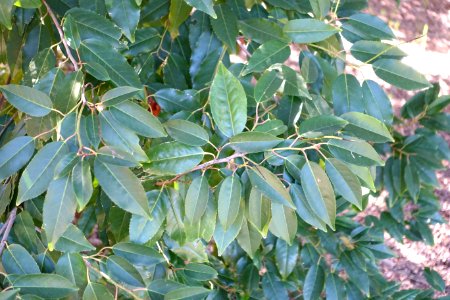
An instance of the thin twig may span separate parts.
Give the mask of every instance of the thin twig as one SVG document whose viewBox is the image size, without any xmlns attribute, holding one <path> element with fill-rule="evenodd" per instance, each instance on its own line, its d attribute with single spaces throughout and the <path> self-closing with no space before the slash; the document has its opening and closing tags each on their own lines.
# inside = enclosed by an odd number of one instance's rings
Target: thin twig
<svg viewBox="0 0 450 300">
<path fill-rule="evenodd" d="M 50 7 L 45 0 L 42 0 L 42 3 L 46 6 L 48 14 L 49 14 L 59 34 L 61 40 L 63 44 L 66 51 L 67 55 L 74 67 L 75 72 L 79 69 L 78 64 L 74 57 L 73 56 L 67 43 L 64 37 L 64 34 L 62 29 L 59 23 L 57 18 Z"/>
<path fill-rule="evenodd" d="M 0 247 L 0 255 L 1 255 L 6 244 L 6 242 L 13 224 L 15 220 L 17 211 L 17 207 L 16 207 L 11 211 L 6 223 L 2 226 L 6 226 L 5 229 L 3 236 L 1 240 Z"/>
</svg>

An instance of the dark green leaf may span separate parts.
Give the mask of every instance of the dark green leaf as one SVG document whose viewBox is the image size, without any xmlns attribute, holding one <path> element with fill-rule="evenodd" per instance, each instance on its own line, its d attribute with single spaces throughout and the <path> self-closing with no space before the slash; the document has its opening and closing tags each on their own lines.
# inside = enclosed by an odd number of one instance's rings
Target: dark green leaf
<svg viewBox="0 0 450 300">
<path fill-rule="evenodd" d="M 270 207 L 271 203 L 269 199 L 256 189 L 252 188 L 249 196 L 248 203 L 248 215 L 247 220 L 260 232 L 263 237 L 267 236 L 269 225 L 271 218 L 271 209 Z"/>
<path fill-rule="evenodd" d="M 319 298 L 324 286 L 325 274 L 322 268 L 314 263 L 308 271 L 303 285 L 303 295 L 305 300 L 310 300 L 319 299 Z"/>
<path fill-rule="evenodd" d="M 289 38 L 285 35 L 280 25 L 277 23 L 269 19 L 259 18 L 250 19 L 239 21 L 239 30 L 243 33 L 245 37 L 260 44 L 273 40 L 277 40 L 283 42 L 288 42 Z"/>
<path fill-rule="evenodd" d="M 190 222 L 194 224 L 200 221 L 201 218 L 205 212 L 207 206 L 209 195 L 209 188 L 208 181 L 206 176 L 199 176 L 192 181 L 187 192 L 185 200 L 185 213 L 186 217 Z"/>
<path fill-rule="evenodd" d="M 89 163 L 85 158 L 75 165 L 72 171 L 72 182 L 73 188 L 78 205 L 78 209 L 79 211 L 83 210 L 88 203 L 92 195 L 93 191 L 92 178 L 91 171 Z"/>
<path fill-rule="evenodd" d="M 345 292 L 345 286 L 344 282 L 337 274 L 333 273 L 327 275 L 325 285 L 325 289 L 327 298 L 332 299 L 339 300 L 343 299 L 342 300 L 346 299 Z"/>
<path fill-rule="evenodd" d="M 383 122 L 371 116 L 362 113 L 356 112 L 348 112 L 340 116 L 344 119 L 349 123 L 345 126 L 344 132 L 365 140 L 374 142 L 376 143 L 393 142 L 394 140 L 389 131 Z"/>
<path fill-rule="evenodd" d="M 13 6 L 14 0 L 5 0 L 7 1 L 2 1 L 0 4 L 0 24 L 1 24 L 7 28 L 9 30 L 13 29 L 12 28 L 11 19 L 11 14 Z"/>
<path fill-rule="evenodd" d="M 171 0 L 170 3 L 169 14 L 168 18 L 169 24 L 168 29 L 173 40 L 174 39 L 179 35 L 179 26 L 188 18 L 190 13 L 192 9 L 184 0 Z"/>
<path fill-rule="evenodd" d="M 357 112 L 364 112 L 364 105 L 361 86 L 357 78 L 350 74 L 342 74 L 334 80 L 332 89 L 333 97 L 333 104 L 335 113 L 338 115 L 348 112 L 356 111 Z"/>
<path fill-rule="evenodd" d="M 121 29 L 123 33 L 131 42 L 135 42 L 135 32 L 139 21 L 140 15 L 140 9 L 138 5 L 135 0 L 106 0 L 105 4 L 108 11 L 109 15 L 112 19 Z"/>
<path fill-rule="evenodd" d="M 156 102 L 161 106 L 162 110 L 170 113 L 174 113 L 185 110 L 186 111 L 192 111 L 199 108 L 200 104 L 197 91 L 193 90 L 188 90 L 182 91 L 171 88 L 166 89 L 162 89 L 156 92 L 155 95 Z"/>
<path fill-rule="evenodd" d="M 41 273 L 38 266 L 33 258 L 25 248 L 18 244 L 11 244 L 6 247 L 5 251 L 2 256 L 2 264 L 5 271 L 9 274 L 20 274 L 18 275 L 27 274 L 37 274 Z"/>
<path fill-rule="evenodd" d="M 360 166 L 371 166 L 376 165 L 383 166 L 384 162 L 379 155 L 373 148 L 371 145 L 363 141 L 353 141 L 339 140 L 335 139 L 328 142 L 328 146 L 331 152 L 335 157 L 348 163 L 353 164 Z"/>
<path fill-rule="evenodd" d="M 95 250 L 95 247 L 90 244 L 86 238 L 81 230 L 73 224 L 69 224 L 69 225 L 63 234 L 58 240 L 55 245 L 55 249 L 62 252 L 68 252 L 72 253 L 86 251 L 90 251 Z"/>
<path fill-rule="evenodd" d="M 233 175 L 225 178 L 220 186 L 218 198 L 218 215 L 220 223 L 225 231 L 226 231 L 232 226 L 236 219 L 238 215 L 241 201 L 241 185 L 239 176 Z"/>
<path fill-rule="evenodd" d="M 276 236 L 284 240 L 290 244 L 292 244 L 296 234 L 297 228 L 297 217 L 294 210 L 287 207 L 278 203 L 271 203 L 271 210 L 272 218 L 269 227 L 270 232 Z"/>
<path fill-rule="evenodd" d="M 139 99 L 141 98 L 140 94 L 142 93 L 142 89 L 129 86 L 119 86 L 121 87 L 114 88 L 106 92 L 101 98 L 102 104 L 104 107 L 113 106 L 121 103 L 127 100 L 134 99 Z"/>
<path fill-rule="evenodd" d="M 147 288 L 151 299 L 158 300 L 164 300 L 164 296 L 169 292 L 173 290 L 175 290 L 184 286 L 184 285 L 178 282 L 170 280 L 162 279 L 157 279 L 152 281 L 151 281 Z"/>
<path fill-rule="evenodd" d="M 356 28 L 365 35 L 373 39 L 391 39 L 396 38 L 394 34 L 387 24 L 379 18 L 375 16 L 363 13 L 360 13 L 352 15 L 348 18 L 348 23 L 352 25 L 352 26 Z"/>
<path fill-rule="evenodd" d="M 275 254 L 276 264 L 281 275 L 284 280 L 291 274 L 295 267 L 297 263 L 299 248 L 298 244 L 294 242 L 290 245 L 282 239 L 278 239 L 276 243 Z"/>
<path fill-rule="evenodd" d="M 141 266 L 145 266 L 149 267 L 156 264 L 163 262 L 164 260 L 163 256 L 157 251 L 152 248 L 142 245 L 126 242 L 115 244 L 112 248 L 114 254 L 119 256 L 125 259 L 134 265 Z"/>
<path fill-rule="evenodd" d="M 382 88 L 375 82 L 371 80 L 365 80 L 362 85 L 363 99 L 365 106 L 365 111 L 370 115 L 378 119 L 387 124 L 391 124 L 393 119 L 393 113 L 392 106 L 390 100 Z"/>
<path fill-rule="evenodd" d="M 435 289 L 441 292 L 443 292 L 445 289 L 445 283 L 441 276 L 435 271 L 429 268 L 425 268 L 424 271 L 424 276 L 428 283 Z"/>
<path fill-rule="evenodd" d="M 105 285 L 97 283 L 91 282 L 89 282 L 84 291 L 82 300 L 112 300 L 115 298 L 114 297 L 111 293 L 106 287 Z"/>
<path fill-rule="evenodd" d="M 167 300 L 182 300 L 186 299 L 186 300 L 190 299 L 194 300 L 195 299 L 204 299 L 210 292 L 210 290 L 200 287 L 191 286 L 189 287 L 184 287 L 170 291 L 165 295 L 164 299 Z"/>
<path fill-rule="evenodd" d="M 235 13 L 225 4 L 222 4 L 214 6 L 215 13 L 216 11 L 217 18 L 211 20 L 211 25 L 215 33 L 220 40 L 230 49 L 232 53 L 236 53 L 236 39 L 238 35 L 238 28 L 237 19 Z"/>
<path fill-rule="evenodd" d="M 302 220 L 311 225 L 325 232 L 327 231 L 326 225 L 316 214 L 312 208 L 306 197 L 302 188 L 300 185 L 295 184 L 291 186 L 290 191 L 292 197 L 294 202 L 297 209 L 296 211 Z"/>
<path fill-rule="evenodd" d="M 69 280 L 81 290 L 84 289 L 87 284 L 87 269 L 83 258 L 80 254 L 76 253 L 68 253 L 63 256 L 59 258 L 58 262 L 55 268 L 56 274 L 63 276 Z"/>
<path fill-rule="evenodd" d="M 331 135 L 335 133 L 345 127 L 348 123 L 347 121 L 339 117 L 332 115 L 321 115 L 319 116 L 311 117 L 300 123 L 300 129 L 299 133 L 303 136 L 308 138 L 321 137 L 319 136 Z"/>
<path fill-rule="evenodd" d="M 205 129 L 199 125 L 189 121 L 185 120 L 180 120 L 175 119 L 167 121 L 164 125 L 169 135 L 174 139 L 182 143 L 193 146 L 202 146 L 206 144 L 209 140 L 209 136 Z"/>
<path fill-rule="evenodd" d="M 190 263 L 184 268 L 184 272 L 187 277 L 194 280 L 199 281 L 204 281 L 211 280 L 217 277 L 218 275 L 217 271 L 213 268 L 209 266 L 204 264 L 194 263 Z"/>
<path fill-rule="evenodd" d="M 243 153 L 249 153 L 262 152 L 273 148 L 280 143 L 283 139 L 279 138 L 268 133 L 258 132 L 244 132 L 233 136 L 230 140 L 230 147 L 234 149 L 235 151 Z"/>
<path fill-rule="evenodd" d="M 265 43 L 255 50 L 252 55 L 245 70 L 242 75 L 244 76 L 250 73 L 255 72 L 261 72 L 265 70 L 273 64 L 282 63 L 288 59 L 290 55 L 290 49 L 288 44 L 286 43 L 275 40 L 273 40 Z"/>
<path fill-rule="evenodd" d="M 414 165 L 410 163 L 409 163 L 405 166 L 404 173 L 404 178 L 405 182 L 408 192 L 414 200 L 417 200 L 418 194 L 419 196 L 420 186 L 420 178 Z"/>
<path fill-rule="evenodd" d="M 35 146 L 34 139 L 30 137 L 26 136 L 22 136 L 14 139 L 9 142 L 0 149 L 0 181 L 1 181 L 19 171 L 30 159 L 33 155 L 35 150 Z"/>
<path fill-rule="evenodd" d="M 143 287 L 144 283 L 141 276 L 137 270 L 125 259 L 115 255 L 111 255 L 113 256 L 109 256 L 106 262 L 106 267 L 110 275 L 113 279 L 127 284 L 133 286 L 139 287 Z"/>
<path fill-rule="evenodd" d="M 118 148 L 113 147 L 109 146 L 104 146 L 98 150 L 97 155 L 97 159 L 105 163 L 121 166 L 130 167 L 135 167 L 140 164 L 135 160 L 132 154 Z"/>
<path fill-rule="evenodd" d="M 186 3 L 200 11 L 202 11 L 209 15 L 213 18 L 217 18 L 217 16 L 213 8 L 213 0 L 184 0 L 187 2 Z"/>
<path fill-rule="evenodd" d="M 275 274 L 276 273 L 268 271 L 265 275 L 264 275 L 262 280 L 263 292 L 267 300 L 268 299 L 288 299 L 289 297 L 288 292 L 286 288 L 281 281 Z"/>
<path fill-rule="evenodd" d="M 303 97 L 310 99 L 312 99 L 310 94 L 309 94 L 307 86 L 305 81 L 302 76 L 291 68 L 284 65 L 282 65 L 282 70 L 285 81 L 284 90 L 284 95 Z"/>
<path fill-rule="evenodd" d="M 241 202 L 241 207 L 238 208 L 238 215 L 235 219 L 234 223 L 230 227 L 228 230 L 224 230 L 221 224 L 222 223 L 218 221 L 213 235 L 218 249 L 218 255 L 221 256 L 229 245 L 234 241 L 238 234 L 241 228 L 243 220 L 244 211 L 243 202 Z"/>
<path fill-rule="evenodd" d="M 29 212 L 26 209 L 16 216 L 16 220 L 15 220 L 13 229 L 16 236 L 17 236 L 18 242 L 25 246 L 29 251 L 36 253 L 37 251 L 37 243 L 38 239 L 33 219 Z"/>
<path fill-rule="evenodd" d="M 74 292 L 78 291 L 78 288 L 71 282 L 67 279 L 59 275 L 55 274 L 31 274 L 27 275 L 22 275 L 17 277 L 13 282 L 13 287 L 20 289 L 20 294 L 29 294 L 44 298 L 45 299 L 58 298 L 62 298 L 67 296 Z"/>
<path fill-rule="evenodd" d="M 236 239 L 241 247 L 252 259 L 260 246 L 262 237 L 261 233 L 249 222 L 245 218 L 242 223 L 241 229 Z"/>
<path fill-rule="evenodd" d="M 32 116 L 37 117 L 41 117 L 49 114 L 53 106 L 51 100 L 48 95 L 40 91 L 30 87 L 20 85 L 10 84 L 8 85 L 0 86 L 0 90 L 9 103 L 21 111 Z"/>
<path fill-rule="evenodd" d="M 254 98 L 257 103 L 265 101 L 271 99 L 276 92 L 280 87 L 283 81 L 279 73 L 275 70 L 271 70 L 271 71 L 264 73 L 259 79 L 255 87 L 254 92 Z"/>
<path fill-rule="evenodd" d="M 369 41 L 361 40 L 354 43 L 350 50 L 353 56 L 357 59 L 363 62 L 370 61 L 368 62 L 374 61 L 377 59 L 381 59 L 385 58 L 392 59 L 401 59 L 407 55 L 395 46 L 376 41 Z"/>
<path fill-rule="evenodd" d="M 296 19 L 288 22 L 284 27 L 284 33 L 290 37 L 293 42 L 303 44 L 319 42 L 324 40 L 333 35 L 339 31 L 338 29 L 330 25 L 318 20 L 312 19 Z"/>
<path fill-rule="evenodd" d="M 426 88 L 431 86 L 431 85 L 424 76 L 412 68 L 395 59 L 380 59 L 373 63 L 373 68 L 377 76 L 379 77 L 388 83 L 406 90 L 413 90 Z"/>
</svg>

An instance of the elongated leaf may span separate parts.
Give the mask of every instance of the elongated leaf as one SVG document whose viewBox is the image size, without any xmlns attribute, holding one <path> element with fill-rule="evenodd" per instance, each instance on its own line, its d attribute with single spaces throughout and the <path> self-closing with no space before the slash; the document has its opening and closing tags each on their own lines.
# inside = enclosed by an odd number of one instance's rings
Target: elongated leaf
<svg viewBox="0 0 450 300">
<path fill-rule="evenodd" d="M 16 203 L 18 205 L 25 201 L 36 197 L 45 191 L 53 178 L 54 170 L 59 161 L 68 151 L 67 145 L 62 142 L 53 142 L 48 144 L 47 144 L 35 155 L 22 174 L 19 184 L 19 190 Z"/>
<path fill-rule="evenodd" d="M 295 267 L 297 263 L 298 254 L 299 250 L 299 247 L 297 243 L 293 243 L 290 245 L 285 241 L 279 238 L 276 243 L 275 254 L 276 264 L 281 275 L 284 280 L 291 274 Z"/>
<path fill-rule="evenodd" d="M 335 157 L 348 163 L 353 164 L 360 166 L 371 166 L 376 165 L 383 166 L 385 162 L 380 158 L 379 154 L 375 151 L 371 145 L 363 141 L 357 141 L 335 140 L 331 140 L 328 142 L 328 146 L 331 152 Z"/>
<path fill-rule="evenodd" d="M 169 175 L 173 175 L 180 174 L 189 170 L 196 166 L 203 158 L 204 154 L 203 150 L 199 147 L 188 146 L 178 142 L 169 142 L 156 145 L 149 153 L 149 161 L 151 162 L 145 165 L 146 170 L 154 174 Z"/>
<path fill-rule="evenodd" d="M 371 80 L 365 80 L 362 85 L 363 98 L 365 106 L 365 111 L 370 115 L 378 119 L 387 124 L 391 124 L 393 119 L 393 111 L 392 106 L 390 100 L 382 88 L 375 82 Z"/>
<path fill-rule="evenodd" d="M 241 228 L 240 232 L 236 238 L 239 244 L 250 257 L 253 258 L 261 243 L 262 237 L 261 233 L 249 222 L 244 218 Z"/>
<path fill-rule="evenodd" d="M 184 287 L 170 291 L 164 296 L 164 300 L 173 300 L 202 299 L 206 297 L 210 292 L 210 290 L 200 287 L 191 286 L 189 287 Z"/>
<path fill-rule="evenodd" d="M 49 114 L 52 108 L 52 104 L 51 100 L 49 96 L 42 92 L 33 88 L 20 85 L 10 84 L 1 86 L 0 85 L 0 90 L 11 105 L 12 105 L 21 111 L 32 116 L 37 117 L 41 117 Z"/>
<path fill-rule="evenodd" d="M 233 176 L 226 177 L 221 184 L 219 191 L 218 202 L 218 215 L 220 223 L 225 231 L 227 231 L 237 218 L 240 206 L 241 200 L 241 185 L 240 181 L 239 176 L 235 175 L 231 175 Z"/>
<path fill-rule="evenodd" d="M 292 244 L 293 240 L 295 237 L 297 230 L 297 217 L 294 210 L 278 203 L 271 203 L 271 210 L 272 218 L 269 227 L 271 233 L 287 242 L 288 244 Z"/>
<path fill-rule="evenodd" d="M 395 59 L 380 59 L 373 63 L 373 68 L 377 76 L 389 83 L 393 85 L 401 88 L 407 90 L 413 90 L 431 87 L 431 85 L 424 76 L 412 68 Z"/>
<path fill-rule="evenodd" d="M 345 292 L 345 286 L 344 282 L 337 274 L 333 273 L 327 275 L 325 285 L 325 289 L 327 297 L 328 298 L 332 299 L 341 300 L 346 299 Z"/>
<path fill-rule="evenodd" d="M 241 202 L 241 206 L 238 210 L 238 215 L 235 219 L 234 223 L 230 227 L 228 230 L 224 230 L 221 224 L 222 223 L 218 221 L 214 232 L 214 240 L 216 243 L 218 250 L 218 255 L 221 256 L 229 245 L 234 241 L 238 234 L 241 228 L 243 220 L 244 211 L 243 202 Z"/>
<path fill-rule="evenodd" d="M 94 174 L 103 190 L 113 202 L 121 208 L 131 213 L 151 218 L 147 200 L 144 189 L 136 176 L 127 168 L 104 163 L 96 159 L 94 165 Z"/>
<path fill-rule="evenodd" d="M 67 279 L 59 275 L 55 274 L 29 274 L 19 276 L 14 280 L 13 285 L 16 288 L 20 289 L 21 293 L 26 294 L 31 294 L 45 299 L 58 298 L 62 298 L 67 296 L 74 292 L 78 291 L 78 288 L 71 282 Z"/>
<path fill-rule="evenodd" d="M 190 185 L 186 195 L 185 202 L 185 213 L 186 217 L 190 222 L 194 224 L 198 222 L 205 212 L 207 206 L 209 195 L 209 187 L 207 178 L 205 176 L 201 176 L 194 179 Z"/>
<path fill-rule="evenodd" d="M 140 15 L 140 9 L 138 5 L 135 0 L 106 0 L 105 4 L 109 14 L 112 19 L 121 29 L 123 33 L 131 42 L 135 42 L 135 32 L 139 21 Z"/>
<path fill-rule="evenodd" d="M 166 89 L 162 89 L 156 92 L 155 95 L 156 102 L 161 106 L 162 110 L 170 113 L 174 113 L 185 110 L 186 111 L 192 111 L 200 107 L 200 102 L 198 97 L 198 93 L 194 90 L 188 90 L 182 91 L 171 88 Z"/>
<path fill-rule="evenodd" d="M 68 253 L 63 256 L 59 258 L 58 262 L 55 267 L 56 274 L 60 275 L 66 278 L 72 282 L 76 286 L 80 289 L 84 289 L 87 284 L 87 270 L 86 265 L 81 255 L 77 253 Z"/>
<path fill-rule="evenodd" d="M 73 224 L 69 224 L 69 225 L 63 234 L 58 240 L 55 245 L 55 249 L 62 252 L 68 252 L 72 253 L 86 251 L 90 251 L 95 250 L 95 247 L 89 243 L 81 230 Z"/>
<path fill-rule="evenodd" d="M 134 87 L 128 86 L 119 86 L 121 87 L 114 88 L 106 92 L 101 98 L 102 104 L 104 107 L 113 106 L 121 103 L 127 100 L 133 99 L 137 99 L 141 98 L 139 93 L 142 93 L 142 89 Z"/>
<path fill-rule="evenodd" d="M 362 209 L 362 196 L 361 187 L 358 179 L 346 165 L 338 160 L 333 158 L 326 159 L 326 171 L 334 187 L 335 191 L 345 199 L 351 203 L 355 205 L 360 209 Z"/>
<path fill-rule="evenodd" d="M 255 87 L 254 94 L 255 101 L 259 103 L 270 99 L 280 87 L 283 81 L 279 73 L 275 70 L 271 70 L 271 71 L 264 73 L 259 79 Z"/>
<path fill-rule="evenodd" d="M 349 24 L 356 28 L 365 35 L 373 39 L 389 39 L 396 38 L 394 34 L 387 24 L 379 18 L 375 16 L 367 14 L 361 13 L 356 13 L 358 14 L 351 15 L 348 20 Z"/>
<path fill-rule="evenodd" d="M 162 125 L 158 119 L 149 112 L 140 106 L 130 101 L 126 101 L 114 106 L 111 110 L 111 113 L 117 121 L 124 125 L 138 134 L 147 137 L 152 138 L 156 138 L 163 137 L 167 136 Z"/>
<path fill-rule="evenodd" d="M 310 99 L 312 99 L 309 93 L 307 88 L 306 83 L 302 76 L 291 68 L 284 65 L 282 65 L 282 70 L 285 81 L 284 90 L 284 95 L 303 97 Z"/>
<path fill-rule="evenodd" d="M 127 284 L 133 286 L 139 287 L 143 287 L 144 283 L 141 276 L 134 266 L 125 259 L 115 255 L 111 255 L 113 256 L 109 256 L 106 262 L 106 265 L 108 272 L 113 279 Z"/>
<path fill-rule="evenodd" d="M 406 56 L 406 53 L 394 46 L 376 41 L 368 41 L 362 40 L 354 43 L 350 50 L 353 56 L 357 59 L 364 62 L 369 61 L 374 61 L 377 59 L 382 59 L 386 58 L 391 59 L 400 59 Z"/>
<path fill-rule="evenodd" d="M 175 281 L 163 279 L 157 279 L 152 281 L 151 281 L 149 285 L 147 286 L 148 292 L 151 298 L 151 299 L 160 300 L 164 300 L 164 296 L 169 292 L 185 286 L 185 285 Z"/>
<path fill-rule="evenodd" d="M 279 138 L 268 133 L 258 132 L 244 132 L 233 136 L 230 140 L 230 147 L 239 152 L 244 153 L 249 153 L 262 152 L 273 148 L 280 143 L 283 139 Z"/>
<path fill-rule="evenodd" d="M 260 232 L 263 237 L 267 236 L 268 229 L 271 218 L 270 199 L 269 199 L 256 189 L 252 188 L 249 196 L 248 203 L 248 210 L 247 208 L 248 214 L 247 219 L 249 223 L 250 223 Z"/>
<path fill-rule="evenodd" d="M 217 37 L 230 49 L 232 53 L 236 53 L 236 40 L 238 33 L 237 19 L 235 15 L 228 5 L 224 4 L 214 6 L 215 13 L 216 11 L 217 18 L 211 20 L 211 25 Z"/>
<path fill-rule="evenodd" d="M 142 245 L 127 242 L 123 242 L 114 245 L 112 249 L 115 255 L 117 255 L 125 259 L 129 262 L 134 265 L 141 266 L 145 266 L 149 267 L 156 264 L 163 262 L 164 260 L 163 256 L 157 251 L 152 248 Z"/>
<path fill-rule="evenodd" d="M 168 120 L 164 125 L 169 135 L 174 139 L 182 143 L 193 146 L 202 146 L 206 144 L 209 140 L 209 136 L 205 129 L 199 125 L 189 121 L 185 120 Z"/>
<path fill-rule="evenodd" d="M 200 11 L 202 11 L 209 15 L 213 18 L 217 18 L 217 16 L 213 8 L 213 0 L 185 0 L 186 3 Z"/>
<path fill-rule="evenodd" d="M 0 149 L 0 181 L 12 175 L 20 170 L 30 159 L 34 153 L 35 145 L 33 137 L 24 136 L 22 137 L 18 137 L 12 140 L 5 145 Z"/>
<path fill-rule="evenodd" d="M 184 269 L 184 273 L 190 278 L 199 281 L 204 281 L 211 280 L 217 277 L 218 275 L 217 271 L 213 268 L 209 266 L 204 264 L 194 263 L 189 263 Z"/>
<path fill-rule="evenodd" d="M 77 163 L 74 167 L 72 171 L 72 182 L 73 188 L 78 205 L 80 211 L 84 209 L 91 197 L 93 192 L 92 177 L 89 162 L 84 159 Z"/>
<path fill-rule="evenodd" d="M 241 20 L 238 25 L 240 30 L 244 35 L 246 37 L 260 44 L 273 40 L 276 40 L 284 42 L 289 42 L 289 38 L 284 34 L 283 30 L 279 24 L 268 19 L 260 18 L 250 18 L 252 19 Z"/>
<path fill-rule="evenodd" d="M 210 89 L 210 102 L 212 115 L 220 131 L 227 136 L 231 137 L 243 131 L 247 118 L 247 100 L 245 92 L 241 84 L 226 68 L 222 63 L 220 63 L 217 72 Z"/>
<path fill-rule="evenodd" d="M 319 42 L 324 40 L 338 32 L 338 29 L 321 21 L 313 19 L 298 19 L 289 21 L 285 26 L 283 30 L 286 35 L 290 37 L 293 42 L 303 44 Z"/>
<path fill-rule="evenodd" d="M 70 177 L 66 176 L 52 181 L 46 195 L 43 210 L 43 225 L 47 239 L 50 252 L 54 249 L 55 244 L 65 231 L 74 218 L 77 204 Z"/>
<path fill-rule="evenodd" d="M 414 165 L 410 163 L 408 163 L 405 167 L 404 174 L 404 178 L 405 182 L 408 192 L 414 200 L 416 200 L 419 194 L 420 188 L 420 178 Z"/>
<path fill-rule="evenodd" d="M 71 10 L 67 11 L 63 29 L 64 29 L 65 36 L 70 46 L 75 49 L 79 48 L 81 41 L 89 39 L 95 39 L 103 41 L 114 47 L 118 46 L 121 35 L 121 31 L 109 20 L 106 17 L 99 15 L 93 11 L 82 8 L 72 8 Z"/>
<path fill-rule="evenodd" d="M 89 282 L 84 291 L 82 300 L 112 300 L 115 298 L 114 297 L 111 293 L 106 287 L 105 285 L 97 283 L 91 282 Z"/>
<path fill-rule="evenodd" d="M 290 193 L 297 209 L 296 211 L 302 220 L 311 225 L 325 232 L 327 231 L 326 225 L 317 215 L 312 208 L 310 204 L 305 195 L 304 191 L 300 185 L 296 184 L 291 186 Z"/>
<path fill-rule="evenodd" d="M 441 276 L 440 276 L 438 272 L 429 268 L 425 268 L 424 271 L 424 276 L 428 283 L 435 289 L 442 292 L 445 290 L 445 283 Z"/>
<path fill-rule="evenodd" d="M 272 40 L 262 45 L 254 51 L 242 76 L 254 72 L 261 72 L 265 70 L 272 65 L 278 63 L 282 63 L 288 59 L 290 55 L 290 49 L 288 44 L 286 43 L 275 40 Z"/>
<path fill-rule="evenodd" d="M 142 28 L 136 30 L 135 38 L 135 42 L 129 45 L 126 54 L 132 56 L 137 56 L 142 53 L 148 53 L 154 50 L 160 45 L 161 39 L 157 30 L 154 28 L 147 27 L 149 28 Z"/>
<path fill-rule="evenodd" d="M 321 115 L 319 116 L 311 117 L 300 123 L 300 129 L 299 133 L 303 136 L 309 138 L 314 137 L 318 137 L 326 135 L 331 135 L 335 133 L 345 127 L 348 123 L 347 121 L 339 117 L 332 115 Z"/>
<path fill-rule="evenodd" d="M 307 272 L 303 287 L 303 294 L 305 300 L 313 300 L 319 298 L 324 286 L 325 276 L 323 269 L 319 265 L 314 264 Z"/>
<path fill-rule="evenodd" d="M 14 0 L 5 0 L 7 1 L 2 1 L 0 4 L 0 24 L 4 25 L 8 30 L 11 30 L 12 29 L 11 18 L 11 14 L 13 6 Z"/>
<path fill-rule="evenodd" d="M 262 132 L 276 136 L 280 135 L 286 132 L 288 128 L 287 127 L 281 120 L 270 120 L 262 124 L 257 126 L 254 130 L 256 132 Z"/>
<path fill-rule="evenodd" d="M 27 274 L 37 274 L 41 273 L 38 266 L 36 262 L 33 258 L 25 248 L 18 244 L 11 244 L 6 247 L 5 251 L 2 256 L 2 264 L 5 271 L 9 274 L 20 274 L 18 275 Z"/>
<path fill-rule="evenodd" d="M 139 164 L 131 154 L 121 149 L 109 146 L 104 146 L 98 150 L 97 155 L 97 159 L 105 163 L 121 166 L 130 167 L 135 167 L 139 165 Z"/>
<path fill-rule="evenodd" d="M 179 35 L 179 26 L 188 18 L 190 13 L 192 9 L 192 7 L 187 4 L 184 0 L 172 0 L 174 1 L 170 1 L 169 16 L 168 15 L 169 24 L 168 29 L 173 40 L 174 39 Z"/>
<path fill-rule="evenodd" d="M 279 203 L 291 208 L 295 209 L 290 196 L 282 182 L 271 172 L 265 168 L 260 166 L 254 166 L 256 167 L 247 170 L 250 179 L 253 187 L 262 193 L 267 197 L 273 202 Z"/>
<path fill-rule="evenodd" d="M 142 85 L 138 76 L 134 69 L 129 65 L 124 57 L 115 50 L 110 47 L 110 45 L 102 41 L 93 39 L 89 39 L 81 42 L 79 51 L 81 59 L 86 62 L 101 65 L 106 71 L 112 83 L 118 86 L 130 86 L 140 88 Z"/>
<path fill-rule="evenodd" d="M 342 74 L 334 80 L 332 89 L 333 97 L 333 102 L 334 110 L 337 115 L 340 115 L 344 113 L 353 111 L 362 112 L 364 111 L 364 105 L 362 97 L 362 90 L 358 80 L 357 81 L 356 77 L 350 74 Z"/>
<path fill-rule="evenodd" d="M 18 242 L 25 246 L 25 248 L 32 252 L 37 253 L 37 244 L 38 238 L 35 227 L 33 219 L 29 212 L 25 210 L 18 214 L 14 223 L 13 231 L 18 240 Z"/>
<path fill-rule="evenodd" d="M 286 158 L 285 163 L 286 168 L 289 173 L 297 182 L 301 182 L 301 170 L 306 161 L 304 157 L 299 155 L 291 155 Z"/>
<path fill-rule="evenodd" d="M 307 161 L 303 167 L 301 173 L 301 182 L 308 202 L 315 213 L 319 218 L 333 229 L 335 228 L 336 208 L 336 203 L 334 191 L 330 181 L 324 170 L 316 163 Z"/>
<path fill-rule="evenodd" d="M 349 112 L 340 116 L 344 119 L 348 122 L 344 130 L 347 133 L 357 137 L 365 140 L 370 141 L 377 143 L 389 142 L 393 142 L 394 140 L 384 123 L 371 116 L 362 113 L 356 112 Z"/>
</svg>

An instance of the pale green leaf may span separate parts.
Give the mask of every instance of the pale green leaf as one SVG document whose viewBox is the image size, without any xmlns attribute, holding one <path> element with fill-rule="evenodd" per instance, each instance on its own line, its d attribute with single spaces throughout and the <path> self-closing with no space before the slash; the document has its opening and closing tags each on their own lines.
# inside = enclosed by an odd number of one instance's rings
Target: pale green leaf
<svg viewBox="0 0 450 300">
<path fill-rule="evenodd" d="M 432 86 L 425 77 L 412 68 L 395 59 L 380 59 L 373 63 L 373 68 L 377 76 L 379 77 L 388 83 L 406 90 L 413 90 L 426 88 Z"/>
<path fill-rule="evenodd" d="M 29 274 L 19 276 L 14 280 L 13 284 L 14 288 L 19 288 L 22 294 L 31 294 L 46 299 L 63 298 L 69 295 L 74 292 L 78 291 L 78 288 L 71 282 L 67 279 L 59 275 L 55 274 Z"/>
<path fill-rule="evenodd" d="M 233 175 L 225 178 L 220 186 L 218 197 L 218 215 L 220 223 L 226 232 L 235 221 L 238 215 L 241 201 L 241 185 L 239 176 Z"/>
<path fill-rule="evenodd" d="M 192 181 L 188 189 L 185 200 L 185 214 L 187 219 L 193 224 L 198 223 L 205 212 L 207 205 L 209 197 L 209 188 L 208 181 L 206 176 L 199 176 Z"/>
<path fill-rule="evenodd" d="M 312 19 L 296 19 L 288 22 L 284 27 L 284 33 L 290 37 L 293 42 L 303 44 L 319 42 L 324 40 L 333 35 L 339 31 L 338 29 L 330 25 L 318 20 Z"/>
</svg>

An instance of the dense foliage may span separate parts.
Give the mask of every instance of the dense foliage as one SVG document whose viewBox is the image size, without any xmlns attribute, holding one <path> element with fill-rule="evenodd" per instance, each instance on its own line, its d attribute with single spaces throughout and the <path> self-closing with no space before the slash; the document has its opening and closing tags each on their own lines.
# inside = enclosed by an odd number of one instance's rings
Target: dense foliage
<svg viewBox="0 0 450 300">
<path fill-rule="evenodd" d="M 431 299 L 435 290 L 443 291 L 444 283 L 435 271 L 427 269 L 423 272 L 432 289 L 399 291 L 399 283 L 386 281 L 377 269 L 377 262 L 393 254 L 384 244 L 385 230 L 400 243 L 404 238 L 434 244 L 429 224 L 445 221 L 439 214 L 439 202 L 433 192 L 438 183 L 435 173 L 450 156 L 449 147 L 436 131 L 450 131 L 450 117 L 442 111 L 450 102 L 450 96 L 439 96 L 439 86 L 430 84 L 425 77 L 401 62 L 404 55 L 392 30 L 380 18 L 361 12 L 367 5 L 366 0 L 226 0 L 1 0 L 0 5 L 0 190 L 2 285 L 1 299 L 81 298 L 86 299 L 314 299 Z M 375 80 L 360 81 L 360 67 L 370 65 L 381 80 L 405 90 L 419 90 L 402 108 L 400 117 L 394 116 L 389 97 Z M 379 216 L 358 213 L 383 190 L 387 209 Z"/>
</svg>

